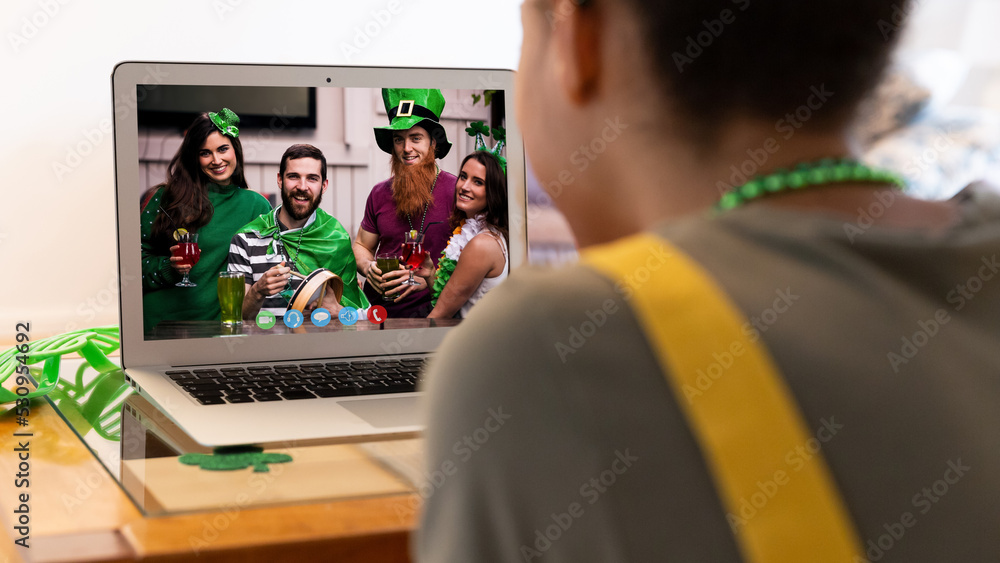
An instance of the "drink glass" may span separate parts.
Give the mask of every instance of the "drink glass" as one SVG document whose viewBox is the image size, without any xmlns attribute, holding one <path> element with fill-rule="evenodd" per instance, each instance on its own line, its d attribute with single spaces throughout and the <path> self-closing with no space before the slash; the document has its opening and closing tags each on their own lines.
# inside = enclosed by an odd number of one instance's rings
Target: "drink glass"
<svg viewBox="0 0 1000 563">
<path fill-rule="evenodd" d="M 171 255 L 174 257 L 181 257 L 182 261 L 178 262 L 179 265 L 192 267 L 197 264 L 200 258 L 200 249 L 198 245 L 198 234 L 188 232 L 178 236 L 178 249 Z M 189 272 L 185 273 L 183 279 L 175 285 L 179 287 L 194 287 L 197 285 L 189 280 Z"/>
<path fill-rule="evenodd" d="M 390 271 L 398 270 L 400 266 L 400 257 L 398 252 L 381 252 L 376 255 L 376 265 L 383 275 Z M 383 298 L 387 301 L 394 301 L 397 296 L 395 295 L 387 295 L 383 294 Z"/>
<path fill-rule="evenodd" d="M 274 241 L 273 253 L 266 253 L 265 257 L 269 265 L 273 263 L 277 264 L 283 263 L 288 267 L 294 270 L 293 265 L 288 260 L 288 255 L 282 242 L 278 240 Z M 280 293 L 285 297 L 286 301 L 290 295 L 291 279 L 291 275 Z"/>
<path fill-rule="evenodd" d="M 220 305 L 222 325 L 233 326 L 242 324 L 242 308 L 245 291 L 245 279 L 243 273 L 227 271 L 219 274 L 217 285 L 218 296 Z"/>
<path fill-rule="evenodd" d="M 409 271 L 409 279 L 401 284 L 415 286 L 420 284 L 413 279 L 413 273 L 415 269 L 420 267 L 428 253 L 422 247 L 422 243 L 424 235 L 415 230 L 411 230 L 405 234 L 403 246 L 401 250 L 400 260 L 403 261 L 406 267 Z"/>
</svg>

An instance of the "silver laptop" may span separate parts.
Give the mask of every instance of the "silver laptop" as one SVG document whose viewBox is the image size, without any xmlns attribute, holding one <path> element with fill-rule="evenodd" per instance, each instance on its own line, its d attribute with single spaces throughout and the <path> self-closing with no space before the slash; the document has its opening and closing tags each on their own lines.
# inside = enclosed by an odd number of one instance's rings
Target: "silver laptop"
<svg viewBox="0 0 1000 563">
<path fill-rule="evenodd" d="M 313 323 L 308 316 L 288 327 L 279 316 L 273 326 L 246 320 L 238 327 L 227 327 L 216 319 L 173 318 L 150 325 L 144 315 L 144 293 L 155 291 L 142 282 L 141 213 L 154 187 L 165 181 L 170 161 L 179 150 L 184 132 L 197 114 L 229 108 L 238 115 L 247 187 L 280 205 L 277 177 L 280 158 L 288 146 L 304 142 L 318 147 L 326 156 L 329 186 L 319 207 L 336 218 L 355 239 L 373 186 L 390 177 L 389 156 L 377 146 L 372 127 L 385 127 L 390 122 L 381 97 L 381 88 L 436 88 L 447 100 L 440 121 L 453 147 L 438 162 L 442 170 L 457 175 L 460 161 L 475 149 L 475 140 L 465 132 L 473 121 L 505 127 L 509 214 L 509 269 L 514 270 L 526 261 L 525 171 L 521 138 L 514 120 L 513 71 L 506 70 L 428 69 L 128 62 L 113 69 L 114 125 L 122 366 L 134 387 L 196 441 L 206 446 L 297 444 L 372 436 L 402 436 L 420 431 L 420 393 L 382 379 L 387 388 L 373 388 L 365 382 L 379 378 L 360 376 L 355 394 L 319 393 L 305 383 L 350 380 L 357 371 L 413 373 L 459 321 L 435 322 L 426 318 L 369 320 L 363 310 L 357 322 L 335 316 L 326 323 Z M 241 398 L 207 401 L 191 389 L 260 385 L 270 388 L 264 400 Z M 295 390 L 312 389 L 313 393 L 286 393 L 269 385 L 304 374 L 312 375 L 293 385 Z"/>
</svg>

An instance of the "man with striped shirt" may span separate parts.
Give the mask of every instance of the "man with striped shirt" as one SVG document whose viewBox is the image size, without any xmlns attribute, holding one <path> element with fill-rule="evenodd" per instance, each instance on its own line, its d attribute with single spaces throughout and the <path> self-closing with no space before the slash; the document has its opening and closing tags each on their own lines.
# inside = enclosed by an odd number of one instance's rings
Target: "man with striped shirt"
<svg viewBox="0 0 1000 563">
<path fill-rule="evenodd" d="M 243 319 L 254 319 L 262 309 L 282 318 L 291 295 L 301 282 L 301 277 L 291 275 L 292 270 L 305 276 L 317 268 L 325 268 L 340 276 L 344 283 L 344 292 L 339 304 L 330 292 L 321 305 L 335 314 L 344 306 L 365 308 L 370 305 L 358 287 L 356 264 L 349 235 L 339 221 L 318 207 L 328 186 L 325 155 L 313 145 L 297 144 L 288 148 L 282 157 L 277 178 L 282 204 L 272 212 L 262 215 L 241 229 L 232 239 L 229 256 L 229 270 L 245 273 L 246 291 L 243 306 Z"/>
</svg>

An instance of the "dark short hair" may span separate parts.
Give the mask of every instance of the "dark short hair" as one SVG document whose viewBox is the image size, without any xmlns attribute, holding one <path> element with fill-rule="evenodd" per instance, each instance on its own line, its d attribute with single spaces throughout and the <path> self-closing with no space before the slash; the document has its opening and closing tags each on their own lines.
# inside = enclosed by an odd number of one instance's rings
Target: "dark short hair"
<svg viewBox="0 0 1000 563">
<path fill-rule="evenodd" d="M 816 87 L 833 93 L 814 114 L 817 126 L 839 126 L 852 117 L 863 99 L 879 81 L 899 35 L 900 25 L 912 8 L 908 0 L 626 0 L 631 4 L 662 87 L 679 114 L 687 116 L 694 133 L 707 134 L 735 116 L 777 120 L 805 104 Z M 582 9 L 599 8 L 602 0 L 581 2 Z"/>
<path fill-rule="evenodd" d="M 320 161 L 321 165 L 321 177 L 324 182 L 327 178 L 327 162 L 325 156 L 319 149 L 312 145 L 306 144 L 295 144 L 286 149 L 281 159 L 279 167 L 279 176 L 283 177 L 285 171 L 287 166 L 287 161 L 303 158 L 312 158 Z"/>
</svg>

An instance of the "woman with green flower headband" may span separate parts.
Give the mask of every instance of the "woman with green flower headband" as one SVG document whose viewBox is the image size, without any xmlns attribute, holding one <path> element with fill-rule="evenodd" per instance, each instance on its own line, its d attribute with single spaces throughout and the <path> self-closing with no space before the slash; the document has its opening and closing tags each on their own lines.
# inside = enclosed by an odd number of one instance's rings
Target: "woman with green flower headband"
<svg viewBox="0 0 1000 563">
<path fill-rule="evenodd" d="M 504 159 L 499 156 L 500 142 L 494 151 L 483 148 L 481 131 L 476 130 L 477 125 L 486 129 L 479 122 L 466 130 L 477 136 L 477 147 L 482 147 L 464 158 L 456 184 L 456 198 L 455 209 L 450 219 L 453 234 L 439 261 L 437 271 L 433 270 L 429 256 L 417 274 L 425 278 L 432 291 L 434 308 L 427 318 L 440 318 L 465 317 L 474 304 L 490 290 L 506 278 L 508 270 L 507 242 L 508 238 L 507 186 Z M 502 139 L 503 129 L 494 129 L 494 136 Z"/>
<path fill-rule="evenodd" d="M 244 173 L 243 149 L 239 139 L 239 117 L 226 107 L 219 112 L 204 113 L 198 116 L 186 131 L 180 147 L 168 166 L 166 181 L 158 186 L 141 211 L 141 241 L 144 327 L 147 332 L 163 320 L 212 320 L 221 318 L 214 277 L 227 265 L 230 240 L 239 229 L 272 208 L 263 196 L 248 189 Z M 197 234 L 201 257 L 194 266 L 182 266 L 179 258 L 170 257 L 180 235 L 188 232 Z M 187 273 L 194 287 L 178 287 L 174 285 Z"/>
</svg>

